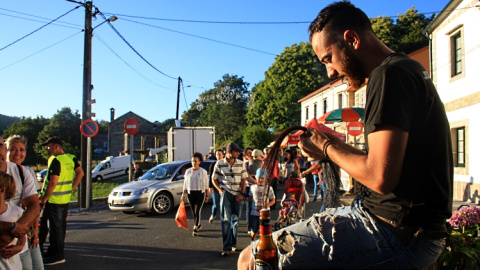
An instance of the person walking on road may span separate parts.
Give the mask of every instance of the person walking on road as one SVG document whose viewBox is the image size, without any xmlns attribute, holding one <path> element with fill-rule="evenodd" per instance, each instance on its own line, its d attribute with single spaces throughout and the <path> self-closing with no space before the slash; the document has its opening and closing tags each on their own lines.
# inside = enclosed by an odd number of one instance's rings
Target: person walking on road
<svg viewBox="0 0 480 270">
<path fill-rule="evenodd" d="M 282 173 L 283 177 L 282 183 L 286 183 L 284 182 L 289 179 L 294 171 L 297 171 L 299 175 L 300 173 L 300 167 L 296 155 L 294 155 L 290 149 L 286 149 L 284 154 L 285 160 Z"/>
<path fill-rule="evenodd" d="M 210 193 L 212 198 L 212 210 L 211 215 L 209 219 L 209 223 L 212 224 L 216 217 L 217 211 L 220 206 L 220 196 L 219 192 L 215 187 L 213 184 L 214 169 L 216 164 L 218 161 L 223 159 L 225 155 L 222 149 L 218 149 L 215 153 L 216 161 L 214 165 L 210 167 L 210 173 L 209 171 L 210 179 L 209 185 L 210 189 Z"/>
<path fill-rule="evenodd" d="M 238 157 L 242 150 L 236 143 L 229 143 L 227 146 L 226 157 L 223 159 L 218 161 L 215 167 L 215 172 L 213 180 L 214 185 L 220 194 L 220 215 L 222 226 L 222 231 L 223 249 L 221 255 L 226 256 L 232 251 L 236 251 L 239 218 L 242 210 L 245 190 L 246 179 L 248 176 L 243 163 Z"/>
<path fill-rule="evenodd" d="M 44 212 L 41 220 L 40 235 L 40 245 L 43 250 L 44 243 L 42 243 L 46 236 L 49 227 L 49 244 L 47 252 L 44 255 L 44 265 L 53 265 L 65 262 L 64 250 L 66 230 L 66 222 L 68 211 L 68 205 L 70 201 L 72 192 L 80 183 L 84 175 L 83 171 L 74 155 L 68 154 L 63 150 L 63 142 L 60 138 L 55 136 L 50 138 L 42 144 L 51 156 L 48 161 L 48 170 L 45 178 L 45 182 L 39 200 L 40 204 L 44 207 Z"/>
<path fill-rule="evenodd" d="M 384 44 L 373 32 L 371 22 L 367 15 L 348 1 L 342 1 L 331 4 L 322 10 L 309 27 L 310 39 L 314 51 L 320 61 L 325 65 L 329 78 L 338 77 L 344 80 L 353 91 L 369 81 L 366 87 L 365 124 L 366 152 L 347 144 L 336 136 L 310 128 L 300 136 L 299 148 L 311 160 L 331 160 L 362 184 L 361 195 L 356 197 L 349 207 L 330 208 L 301 222 L 274 233 L 272 237 L 281 245 L 279 257 L 282 269 L 423 269 L 435 262 L 444 249 L 445 239 L 448 235 L 445 221 L 452 215 L 453 181 L 453 159 L 450 127 L 443 104 L 428 73 L 421 64 L 402 53 L 395 52 Z M 239 259 L 238 269 L 246 269 L 253 263 L 249 248 L 245 248 Z M 272 166 L 273 162 L 269 159 L 266 166 Z"/>
<path fill-rule="evenodd" d="M 186 193 L 194 219 L 193 236 L 197 236 L 198 232 L 201 228 L 201 212 L 204 202 L 208 202 L 208 196 L 209 190 L 208 185 L 209 181 L 206 169 L 200 168 L 200 164 L 204 161 L 201 153 L 195 152 L 191 159 L 192 167 L 186 170 L 184 178 L 183 192 L 181 198 L 182 202 Z"/>
</svg>

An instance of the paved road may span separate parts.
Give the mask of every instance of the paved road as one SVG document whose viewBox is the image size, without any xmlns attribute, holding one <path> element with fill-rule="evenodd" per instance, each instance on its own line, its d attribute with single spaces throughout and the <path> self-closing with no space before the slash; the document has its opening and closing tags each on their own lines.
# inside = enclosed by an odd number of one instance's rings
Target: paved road
<svg viewBox="0 0 480 270">
<path fill-rule="evenodd" d="M 110 211 L 104 203 L 88 209 L 71 209 L 69 213 L 66 246 L 66 264 L 45 267 L 48 269 L 113 269 L 117 270 L 148 269 L 235 269 L 239 252 L 233 253 L 225 258 L 220 256 L 222 245 L 220 223 L 218 219 L 211 225 L 207 222 L 211 209 L 211 203 L 205 206 L 202 213 L 203 227 L 198 237 L 191 236 L 192 231 L 177 227 L 174 221 L 175 212 L 163 216 L 149 215 L 142 213 L 126 215 L 120 212 Z M 239 230 L 238 247 L 243 248 L 250 244 L 250 239 L 246 233 L 245 217 L 242 217 Z M 320 208 L 320 201 L 307 203 L 307 216 L 310 216 Z M 272 211 L 272 220 L 276 219 L 278 211 Z M 347 203 L 351 201 L 352 197 L 346 197 L 342 199 Z M 187 211 L 189 219 L 188 223 L 192 225 L 191 213 Z M 456 201 L 453 208 L 465 203 Z"/>
</svg>

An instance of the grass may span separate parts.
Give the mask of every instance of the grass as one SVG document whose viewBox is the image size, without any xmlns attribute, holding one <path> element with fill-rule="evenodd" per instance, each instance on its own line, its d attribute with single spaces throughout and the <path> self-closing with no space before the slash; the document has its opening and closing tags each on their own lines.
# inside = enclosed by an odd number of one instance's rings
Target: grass
<svg viewBox="0 0 480 270">
<path fill-rule="evenodd" d="M 98 198 L 107 197 L 113 189 L 115 187 L 119 185 L 128 181 L 128 177 L 124 176 L 120 177 L 118 177 L 106 180 L 99 182 L 93 181 L 92 184 L 92 198 Z M 77 188 L 72 194 L 71 201 L 78 201 L 78 186 Z"/>
</svg>

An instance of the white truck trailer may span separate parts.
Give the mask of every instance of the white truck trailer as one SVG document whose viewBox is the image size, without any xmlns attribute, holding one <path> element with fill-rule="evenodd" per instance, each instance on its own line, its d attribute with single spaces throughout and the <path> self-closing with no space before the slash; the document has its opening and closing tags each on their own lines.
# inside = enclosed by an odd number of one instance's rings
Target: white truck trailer
<svg viewBox="0 0 480 270">
<path fill-rule="evenodd" d="M 204 156 L 215 150 L 215 131 L 214 127 L 171 127 L 167 134 L 168 148 L 168 161 L 190 160 L 193 153 L 198 152 Z"/>
</svg>

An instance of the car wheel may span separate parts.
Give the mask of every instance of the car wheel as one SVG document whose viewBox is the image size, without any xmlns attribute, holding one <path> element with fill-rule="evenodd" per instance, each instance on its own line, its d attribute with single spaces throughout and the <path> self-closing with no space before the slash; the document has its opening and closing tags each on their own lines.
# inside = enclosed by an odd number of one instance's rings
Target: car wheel
<svg viewBox="0 0 480 270">
<path fill-rule="evenodd" d="M 152 207 L 152 212 L 163 215 L 163 214 L 167 214 L 169 212 L 173 209 L 173 199 L 171 195 L 166 192 L 159 192 L 161 193 L 157 194 L 153 200 Z"/>
<path fill-rule="evenodd" d="M 95 179 L 98 183 L 99 182 L 103 180 L 102 176 L 96 176 Z"/>
</svg>

